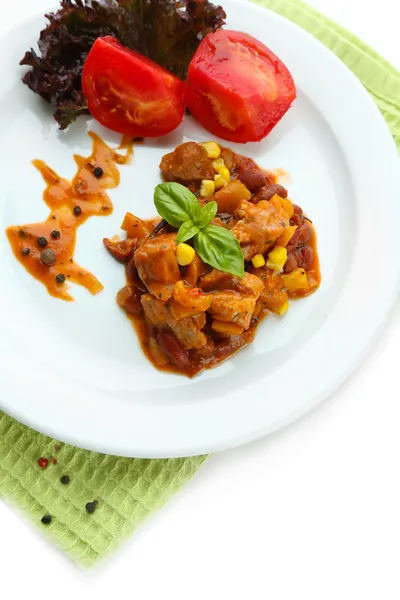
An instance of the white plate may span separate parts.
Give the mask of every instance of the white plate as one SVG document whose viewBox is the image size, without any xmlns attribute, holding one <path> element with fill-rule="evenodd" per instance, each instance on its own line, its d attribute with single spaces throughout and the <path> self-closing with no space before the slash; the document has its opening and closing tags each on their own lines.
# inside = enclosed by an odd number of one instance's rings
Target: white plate
<svg viewBox="0 0 400 600">
<path fill-rule="evenodd" d="M 364 88 L 338 59 L 307 33 L 266 9 L 225 0 L 229 28 L 246 31 L 267 44 L 289 66 L 297 84 L 298 98 L 292 109 L 263 143 L 232 148 L 255 158 L 264 168 L 282 168 L 291 174 L 290 195 L 312 217 L 317 230 L 323 283 L 315 296 L 294 303 L 284 319 L 271 317 L 262 324 L 254 343 L 221 366 L 192 380 L 158 372 L 144 357 L 130 323 L 116 305 L 115 295 L 124 282 L 123 269 L 102 249 L 102 237 L 116 234 L 127 209 L 143 217 L 153 216 L 152 191 L 159 178 L 157 166 L 162 155 L 184 139 L 207 140 L 210 136 L 189 119 L 172 136 L 138 147 L 132 165 L 121 167 L 121 186 L 111 193 L 115 209 L 112 217 L 91 219 L 79 230 L 76 258 L 105 284 L 105 290 L 95 297 L 74 285 L 72 292 L 77 301 L 68 303 L 50 297 L 43 286 L 29 276 L 13 256 L 4 233 L 0 234 L 0 257 L 2 288 L 0 299 L 0 407 L 33 428 L 82 447 L 125 456 L 156 457 L 186 456 L 220 450 L 258 438 L 292 421 L 332 393 L 353 372 L 371 346 L 399 292 L 399 276 L 390 258 L 400 255 L 398 224 L 400 220 L 400 179 L 398 154 L 386 125 Z M 82 119 L 64 134 L 57 131 L 48 107 L 19 82 L 22 70 L 16 66 L 27 48 L 34 46 L 44 20 L 40 14 L 1 42 L 8 52 L 1 55 L 2 85 L 0 99 L 2 190 L 0 201 L 0 225 L 3 232 L 7 225 L 40 221 L 49 213 L 42 199 L 43 181 L 30 162 L 36 157 L 44 160 L 64 176 L 71 177 L 74 172 L 73 153 L 90 154 L 91 146 L 86 127 L 96 128 L 96 123 Z M 118 136 L 103 130 L 106 141 L 117 141 Z"/>
</svg>

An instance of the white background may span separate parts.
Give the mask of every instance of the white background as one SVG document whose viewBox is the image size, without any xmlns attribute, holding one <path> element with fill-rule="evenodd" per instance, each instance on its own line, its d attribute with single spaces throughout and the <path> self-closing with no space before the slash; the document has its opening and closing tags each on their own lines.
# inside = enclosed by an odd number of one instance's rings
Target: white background
<svg viewBox="0 0 400 600">
<path fill-rule="evenodd" d="M 124 596 L 145 600 L 164 598 L 178 600 L 351 600 L 400 600 L 400 488 L 398 483 L 400 452 L 400 399 L 398 389 L 400 326 L 398 320 L 390 324 L 384 338 L 364 367 L 340 392 L 302 420 L 283 431 L 259 442 L 213 457 L 181 493 L 174 497 L 167 507 L 152 518 L 108 561 L 90 572 L 82 572 L 29 525 L 10 507 L 0 503 L 0 596 L 12 600 L 24 597 L 63 600 L 68 598 L 98 600 Z M 398 0 L 310 0 L 311 4 L 360 36 L 400 69 L 399 21 L 392 12 Z M 0 10 L 0 33 L 17 23 L 18 16 L 46 10 L 53 4 L 47 0 L 20 0 L 16 3 L 2 3 Z"/>
</svg>

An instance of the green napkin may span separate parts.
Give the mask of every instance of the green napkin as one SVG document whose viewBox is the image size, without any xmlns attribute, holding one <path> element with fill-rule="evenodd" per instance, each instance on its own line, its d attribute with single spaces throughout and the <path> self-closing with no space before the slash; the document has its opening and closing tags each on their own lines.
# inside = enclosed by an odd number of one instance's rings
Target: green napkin
<svg viewBox="0 0 400 600">
<path fill-rule="evenodd" d="M 40 530 L 48 536 L 81 566 L 89 567 L 118 545 L 151 513 L 159 507 L 191 478 L 207 457 L 160 460 L 126 459 L 82 450 L 56 441 L 31 430 L 0 412 L 0 493 L 3 498 L 17 506 Z M 370 93 L 382 112 L 400 150 L 400 74 L 387 62 L 353 35 L 298 0 L 259 0 L 258 3 L 279 13 L 301 26 L 328 46 L 358 77 Z M 38 460 L 41 456 L 50 462 L 46 468 L 39 467 Z M 40 520 L 46 515 L 52 516 L 48 525 Z"/>
</svg>

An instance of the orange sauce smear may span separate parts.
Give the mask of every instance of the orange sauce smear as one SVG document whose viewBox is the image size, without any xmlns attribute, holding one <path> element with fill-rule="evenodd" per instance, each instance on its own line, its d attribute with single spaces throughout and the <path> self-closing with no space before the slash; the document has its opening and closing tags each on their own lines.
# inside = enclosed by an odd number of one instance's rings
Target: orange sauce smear
<svg viewBox="0 0 400 600">
<path fill-rule="evenodd" d="M 95 276 L 74 261 L 77 228 L 92 216 L 106 216 L 112 213 L 113 205 L 105 190 L 116 188 L 121 180 L 118 165 L 128 164 L 133 154 L 132 140 L 124 138 L 118 149 L 126 150 L 124 156 L 111 148 L 95 133 L 89 132 L 93 145 L 91 155 L 87 158 L 77 155 L 73 156 L 78 168 L 72 181 L 63 178 L 41 160 L 34 160 L 33 164 L 41 174 L 47 186 L 43 195 L 43 200 L 52 211 L 46 221 L 38 223 L 19 226 L 12 226 L 7 229 L 6 233 L 15 257 L 31 275 L 45 285 L 50 295 L 68 301 L 74 300 L 67 290 L 67 282 L 73 282 L 86 288 L 91 294 L 98 294 L 104 287 Z M 41 258 L 47 249 L 55 252 L 55 260 L 53 264 L 44 264 Z M 47 239 L 47 246 L 41 247 L 37 241 L 41 237 Z M 103 170 L 102 176 L 96 176 L 94 171 L 96 167 Z M 64 276 L 66 283 L 60 282 L 60 275 Z"/>
</svg>

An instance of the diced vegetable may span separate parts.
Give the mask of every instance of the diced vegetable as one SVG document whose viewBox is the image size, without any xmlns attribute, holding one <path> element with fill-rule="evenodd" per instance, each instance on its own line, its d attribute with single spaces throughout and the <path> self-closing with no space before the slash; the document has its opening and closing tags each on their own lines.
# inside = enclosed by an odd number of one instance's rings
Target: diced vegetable
<svg viewBox="0 0 400 600">
<path fill-rule="evenodd" d="M 282 247 L 286 247 L 293 236 L 297 228 L 296 224 L 293 226 L 289 226 L 285 228 L 285 230 L 281 236 L 277 239 L 276 243 L 277 245 Z"/>
<path fill-rule="evenodd" d="M 226 167 L 231 171 L 235 166 L 235 156 L 232 150 L 228 148 L 222 148 L 221 151 L 221 157 L 224 161 Z"/>
<path fill-rule="evenodd" d="M 188 307 L 181 304 L 172 298 L 168 301 L 168 305 L 174 318 L 177 320 L 179 320 L 196 315 L 199 312 L 194 308 Z"/>
<path fill-rule="evenodd" d="M 281 305 L 281 307 L 277 309 L 276 310 L 275 312 L 281 316 L 285 314 L 288 311 L 289 307 L 289 302 L 287 301 L 285 301 L 285 303 Z"/>
<path fill-rule="evenodd" d="M 194 260 L 188 265 L 186 267 L 184 279 L 190 286 L 195 286 L 198 280 L 205 272 L 205 265 L 201 258 L 196 253 Z"/>
<path fill-rule="evenodd" d="M 229 213 L 233 214 L 237 207 L 238 207 L 242 200 L 250 200 L 251 194 L 244 184 L 238 180 L 234 179 L 216 193 L 214 199 L 217 203 L 219 213 Z"/>
<path fill-rule="evenodd" d="M 243 333 L 244 329 L 238 325 L 233 323 L 225 323 L 214 319 L 211 326 L 213 330 L 228 336 L 239 335 Z"/>
<path fill-rule="evenodd" d="M 124 231 L 126 231 L 129 238 L 137 238 L 138 240 L 142 240 L 146 238 L 150 232 L 144 221 L 129 212 L 127 212 L 122 223 L 121 228 Z"/>
<path fill-rule="evenodd" d="M 252 263 L 255 268 L 259 268 L 265 265 L 265 260 L 263 255 L 261 254 L 256 254 L 252 259 Z"/>
<path fill-rule="evenodd" d="M 221 167 L 219 171 L 219 175 L 225 179 L 227 183 L 228 182 L 229 182 L 231 178 L 229 169 L 228 169 L 224 166 L 225 167 Z"/>
<path fill-rule="evenodd" d="M 174 318 L 178 320 L 201 313 L 203 313 L 208 310 L 212 302 L 212 296 L 204 293 L 201 289 L 193 287 L 186 286 L 182 280 L 180 280 L 175 284 L 173 292 L 173 297 L 168 303 Z"/>
<path fill-rule="evenodd" d="M 216 170 L 216 173 L 220 173 L 220 170 L 221 168 L 226 166 L 224 161 L 223 158 L 219 158 L 212 161 L 212 165 L 214 169 L 215 172 Z"/>
<path fill-rule="evenodd" d="M 275 248 L 268 254 L 268 258 L 266 263 L 268 268 L 273 270 L 278 273 L 282 272 L 284 265 L 287 259 L 287 252 L 286 248 L 279 246 L 275 246 Z"/>
<path fill-rule="evenodd" d="M 207 142 L 202 144 L 202 146 L 206 149 L 208 157 L 212 159 L 217 159 L 219 158 L 221 153 L 221 149 L 217 143 L 215 142 Z"/>
<path fill-rule="evenodd" d="M 181 280 L 174 285 L 173 298 L 182 305 L 196 310 L 196 312 L 204 312 L 210 307 L 213 297 L 210 295 L 204 293 L 200 288 L 185 286 L 184 282 Z"/>
<path fill-rule="evenodd" d="M 128 313 L 135 316 L 139 315 L 141 310 L 140 297 L 139 295 L 133 286 L 127 285 L 120 290 L 117 295 L 117 302 L 121 308 L 122 308 Z"/>
<path fill-rule="evenodd" d="M 309 285 L 306 272 L 303 268 L 298 268 L 290 273 L 282 275 L 282 278 L 284 286 L 289 292 L 294 291 L 305 289 L 308 289 Z"/>
<path fill-rule="evenodd" d="M 200 196 L 205 197 L 211 196 L 215 191 L 216 186 L 213 180 L 202 180 L 201 183 L 199 191 L 200 195 Z"/>
<path fill-rule="evenodd" d="M 228 181 L 221 176 L 223 175 L 217 174 L 216 174 L 214 178 L 215 186 L 216 189 L 220 189 L 223 187 L 227 185 Z"/>
<path fill-rule="evenodd" d="M 283 198 L 277 194 L 274 194 L 271 199 L 270 202 L 277 210 L 283 210 L 286 214 L 288 219 L 289 219 L 293 216 L 294 210 L 292 203 L 287 199 Z"/>
<path fill-rule="evenodd" d="M 182 244 L 178 244 L 176 252 L 177 261 L 180 266 L 185 266 L 190 264 L 194 260 L 195 254 L 195 250 L 189 245 L 185 243 L 180 243 Z"/>
<path fill-rule="evenodd" d="M 157 343 L 154 337 L 150 337 L 149 340 L 149 349 L 152 356 L 156 362 L 159 366 L 165 365 L 167 362 L 166 356 L 161 348 Z"/>
</svg>

